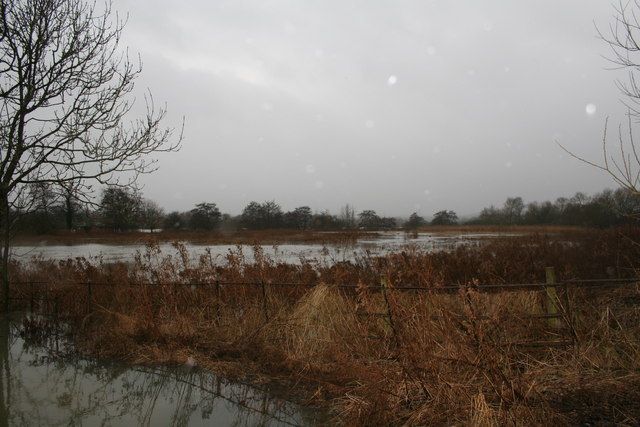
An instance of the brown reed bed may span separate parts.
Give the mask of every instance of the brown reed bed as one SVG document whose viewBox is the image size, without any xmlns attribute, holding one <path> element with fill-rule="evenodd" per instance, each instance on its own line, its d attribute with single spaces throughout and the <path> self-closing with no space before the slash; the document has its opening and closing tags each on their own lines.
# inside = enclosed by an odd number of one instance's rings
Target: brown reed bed
<svg viewBox="0 0 640 427">
<path fill-rule="evenodd" d="M 254 230 L 220 230 L 216 231 L 190 230 L 163 230 L 152 233 L 136 231 L 116 232 L 99 229 L 94 229 L 86 231 L 81 230 L 73 231 L 61 230 L 48 234 L 38 234 L 20 233 L 15 238 L 15 244 L 32 244 L 46 242 L 70 245 L 88 243 L 117 244 L 142 244 L 150 242 L 166 242 L 183 241 L 198 244 L 255 244 L 314 243 L 325 244 L 353 243 L 360 238 L 375 238 L 381 234 L 376 231 L 352 230 L 343 230 L 327 231 L 280 229 Z M 508 226 L 456 225 L 454 226 L 424 226 L 418 231 L 437 235 L 476 234 L 488 233 L 495 234 L 554 234 L 577 235 L 589 233 L 593 230 L 589 228 L 570 226 L 526 226 L 518 225 Z"/>
<path fill-rule="evenodd" d="M 567 225 L 489 225 L 467 224 L 458 224 L 454 225 L 426 225 L 419 228 L 419 232 L 445 234 L 474 233 L 505 233 L 528 234 L 542 233 L 563 234 L 579 234 L 592 232 L 593 228 Z"/>
<path fill-rule="evenodd" d="M 560 280 L 634 274 L 640 254 L 640 231 L 631 229 L 594 232 L 575 240 L 539 235 L 492 241 L 477 248 L 459 248 L 451 252 L 427 253 L 411 250 L 383 257 L 362 256 L 353 262 L 330 265 L 311 261 L 297 265 L 275 263 L 255 247 L 254 262 L 248 263 L 240 250 L 229 253 L 225 265 L 214 265 L 205 253 L 196 263 L 190 260 L 183 245 L 176 245 L 176 253 L 165 254 L 152 244 L 130 264 L 97 264 L 81 259 L 58 262 L 35 260 L 27 265 L 13 264 L 14 293 L 26 297 L 14 304 L 31 305 L 30 296 L 36 296 L 35 309 L 50 311 L 57 307 L 58 320 L 69 324 L 80 350 L 96 356 L 118 358 L 134 363 L 184 363 L 187 357 L 195 358 L 200 365 L 231 377 L 247 377 L 254 381 L 279 381 L 304 403 L 321 405 L 331 409 L 335 422 L 353 425 L 498 424 L 637 424 L 640 420 L 640 297 L 637 285 L 609 289 L 569 287 L 558 301 L 562 322 L 558 326 L 545 317 L 545 292 L 533 289 L 510 292 L 483 292 L 482 284 L 543 282 L 545 267 L 554 266 Z M 454 292 L 438 292 L 438 288 L 451 283 L 470 285 Z M 401 290 L 409 284 L 425 290 Z"/>
</svg>

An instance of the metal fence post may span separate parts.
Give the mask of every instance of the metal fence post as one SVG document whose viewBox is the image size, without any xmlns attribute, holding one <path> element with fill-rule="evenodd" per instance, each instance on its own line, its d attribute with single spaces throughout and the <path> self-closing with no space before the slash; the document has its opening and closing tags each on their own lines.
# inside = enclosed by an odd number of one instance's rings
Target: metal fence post
<svg viewBox="0 0 640 427">
<path fill-rule="evenodd" d="M 267 302 L 266 286 L 264 280 L 261 280 L 260 283 L 262 291 L 263 309 L 264 314 L 265 318 L 265 321 L 268 322 L 269 320 Z"/>
<path fill-rule="evenodd" d="M 381 277 L 380 284 L 386 309 L 386 315 L 389 327 L 391 330 L 394 343 L 396 347 L 399 347 L 399 343 L 398 336 L 395 326 L 393 318 L 391 305 L 388 297 L 387 290 L 388 286 L 386 278 Z"/>
<path fill-rule="evenodd" d="M 91 313 L 92 303 L 92 286 L 90 281 L 88 281 L 86 282 L 87 288 L 87 313 Z"/>
<path fill-rule="evenodd" d="M 34 285 L 32 281 L 29 282 L 30 294 L 30 311 L 32 315 L 34 312 Z"/>
<path fill-rule="evenodd" d="M 554 267 L 545 267 L 546 279 L 546 284 L 545 288 L 546 294 L 546 314 L 549 316 L 548 321 L 549 326 L 555 328 L 559 328 L 560 326 L 558 310 L 558 299 L 556 285 L 556 276 Z"/>
<path fill-rule="evenodd" d="M 220 289 L 220 281 L 218 277 L 216 277 L 215 282 L 216 304 L 216 309 L 215 307 L 216 315 L 216 323 L 220 324 L 219 323 L 221 318 L 221 314 L 220 312 L 221 308 L 221 304 L 220 297 L 221 296 Z"/>
<path fill-rule="evenodd" d="M 564 319 L 570 331 L 572 340 L 574 344 L 578 341 L 578 336 L 576 328 L 576 313 L 574 312 L 573 305 L 570 298 L 569 291 L 569 285 L 566 281 L 563 283 L 564 309 Z"/>
<path fill-rule="evenodd" d="M 54 321 L 56 325 L 58 323 L 59 313 L 59 295 L 56 293 L 54 297 Z"/>
</svg>

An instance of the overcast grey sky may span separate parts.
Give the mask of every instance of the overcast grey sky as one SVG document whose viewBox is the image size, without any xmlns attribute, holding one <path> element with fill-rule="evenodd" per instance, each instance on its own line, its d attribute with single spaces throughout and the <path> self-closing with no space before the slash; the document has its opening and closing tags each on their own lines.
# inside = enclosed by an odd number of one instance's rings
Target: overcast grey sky
<svg viewBox="0 0 640 427">
<path fill-rule="evenodd" d="M 130 13 L 122 44 L 142 57 L 144 68 L 137 88 L 150 88 L 156 101 L 168 103 L 168 124 L 178 125 L 182 115 L 186 118 L 183 150 L 160 157 L 160 171 L 143 178 L 144 194 L 169 210 L 187 210 L 200 201 L 215 201 L 223 212 L 239 213 L 249 201 L 277 200 L 286 210 L 301 205 L 335 212 L 346 203 L 386 215 L 407 215 L 416 210 L 427 217 L 439 209 L 454 209 L 460 214 L 474 213 L 491 204 L 501 205 L 506 197 L 520 195 L 527 201 L 550 199 L 580 191 L 592 193 L 614 185 L 605 175 L 564 155 L 553 141 L 557 140 L 586 157 L 598 158 L 605 117 L 610 116 L 614 125 L 625 118 L 614 81 L 618 75 L 601 56 L 607 53 L 604 43 L 596 37 L 594 23 L 606 28 L 614 13 L 610 3 L 601 0 L 471 1 L 317 1 L 222 1 L 114 0 L 116 10 Z"/>
</svg>

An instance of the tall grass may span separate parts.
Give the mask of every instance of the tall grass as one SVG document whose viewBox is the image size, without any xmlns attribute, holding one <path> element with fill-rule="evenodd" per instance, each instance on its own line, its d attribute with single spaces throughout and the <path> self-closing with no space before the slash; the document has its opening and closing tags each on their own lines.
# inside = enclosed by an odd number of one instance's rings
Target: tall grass
<svg viewBox="0 0 640 427">
<path fill-rule="evenodd" d="M 570 238 L 538 235 L 490 242 L 478 248 L 459 248 L 451 252 L 427 253 L 412 249 L 382 257 L 361 256 L 355 262 L 331 264 L 309 261 L 296 265 L 277 263 L 256 247 L 250 264 L 240 249 L 230 252 L 224 265 L 215 265 L 206 254 L 193 263 L 183 245 L 175 244 L 175 253 L 165 254 L 152 244 L 130 264 L 109 264 L 78 259 L 61 262 L 34 259 L 33 263 L 12 265 L 15 293 L 26 297 L 15 304 L 29 305 L 32 294 L 45 300 L 33 302 L 38 309 L 51 310 L 56 303 L 60 320 L 70 324 L 80 349 L 96 356 L 120 358 L 135 363 L 182 363 L 190 356 L 200 364 L 230 376 L 251 375 L 254 380 L 267 377 L 283 383 L 306 402 L 330 406 L 337 422 L 372 425 L 458 423 L 480 425 L 514 424 L 638 423 L 640 419 L 640 293 L 635 285 L 617 289 L 571 289 L 557 302 L 570 325 L 555 329 L 545 318 L 533 317 L 544 313 L 544 296 L 538 291 L 482 292 L 482 284 L 543 282 L 545 266 L 555 266 L 560 279 L 631 275 L 639 257 L 640 232 L 636 230 L 611 230 Z M 453 293 L 437 293 L 437 288 L 452 283 L 471 285 Z M 571 337 L 573 344 L 559 347 L 537 346 L 541 341 L 558 341 Z M 401 290 L 409 284 L 426 291 Z M 358 285 L 346 289 L 338 284 Z M 297 286 L 278 285 L 296 282 Z M 190 283 L 208 286 L 183 286 Z"/>
</svg>

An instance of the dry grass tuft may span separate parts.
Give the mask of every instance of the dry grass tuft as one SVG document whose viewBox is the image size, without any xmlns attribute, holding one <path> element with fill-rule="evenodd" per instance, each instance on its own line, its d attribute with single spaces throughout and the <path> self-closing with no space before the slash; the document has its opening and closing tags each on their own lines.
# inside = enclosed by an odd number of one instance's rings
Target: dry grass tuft
<svg viewBox="0 0 640 427">
<path fill-rule="evenodd" d="M 291 358 L 299 360 L 322 357 L 326 357 L 327 353 L 331 353 L 336 345 L 340 345 L 344 338 L 349 336 L 351 332 L 349 326 L 357 323 L 352 304 L 335 290 L 326 285 L 322 284 L 315 287 L 300 299 L 294 306 L 286 322 L 289 327 L 286 332 L 288 347 L 287 351 Z"/>
<path fill-rule="evenodd" d="M 494 409 L 489 406 L 483 393 L 480 392 L 473 397 L 471 407 L 472 414 L 471 417 L 470 424 L 477 427 L 491 427 L 499 425 Z"/>
</svg>

